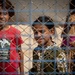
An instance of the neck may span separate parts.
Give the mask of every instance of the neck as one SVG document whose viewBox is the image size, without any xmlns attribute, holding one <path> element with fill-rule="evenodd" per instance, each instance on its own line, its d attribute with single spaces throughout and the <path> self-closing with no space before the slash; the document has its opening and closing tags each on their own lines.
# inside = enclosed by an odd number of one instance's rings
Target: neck
<svg viewBox="0 0 75 75">
<path fill-rule="evenodd" d="M 53 45 L 53 41 L 51 40 L 49 41 L 45 44 L 45 47 Z"/>
<path fill-rule="evenodd" d="M 0 31 L 3 30 L 7 30 L 11 27 L 8 25 L 3 27 L 2 28 L 1 26 Z"/>
<path fill-rule="evenodd" d="M 54 44 L 52 40 L 47 41 L 45 44 L 40 45 L 42 48 L 42 46 L 45 47 L 50 46 Z"/>
</svg>

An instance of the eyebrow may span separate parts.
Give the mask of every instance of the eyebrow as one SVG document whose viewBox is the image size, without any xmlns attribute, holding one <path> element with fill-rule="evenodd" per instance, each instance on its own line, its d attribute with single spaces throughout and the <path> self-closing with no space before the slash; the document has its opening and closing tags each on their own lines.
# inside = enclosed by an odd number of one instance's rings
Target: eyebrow
<svg viewBox="0 0 75 75">
<path fill-rule="evenodd" d="M 39 31 L 33 26 L 32 25 L 32 29 L 36 31 L 37 32 Z M 41 31 L 43 32 L 44 30 Z M 43 29 L 45 28 L 41 28 Z"/>
<path fill-rule="evenodd" d="M 36 28 L 33 26 L 32 25 L 32 29 L 36 31 L 37 32 Z"/>
</svg>

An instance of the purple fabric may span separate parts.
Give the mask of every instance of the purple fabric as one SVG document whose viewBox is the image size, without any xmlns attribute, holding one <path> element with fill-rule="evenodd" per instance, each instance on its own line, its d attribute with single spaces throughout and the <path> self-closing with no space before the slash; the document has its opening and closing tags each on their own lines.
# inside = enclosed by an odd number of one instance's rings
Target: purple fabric
<svg viewBox="0 0 75 75">
<path fill-rule="evenodd" d="M 64 39 L 63 38 L 62 46 L 67 46 L 74 47 L 69 43 L 75 41 L 75 36 L 69 36 L 68 38 Z"/>
<path fill-rule="evenodd" d="M 75 41 L 75 36 L 70 36 L 70 42 L 71 42 Z"/>
</svg>

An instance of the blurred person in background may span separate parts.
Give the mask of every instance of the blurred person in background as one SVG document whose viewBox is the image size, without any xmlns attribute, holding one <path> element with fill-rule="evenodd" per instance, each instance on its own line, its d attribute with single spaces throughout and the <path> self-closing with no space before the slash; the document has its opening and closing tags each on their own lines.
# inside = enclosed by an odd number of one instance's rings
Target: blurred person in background
<svg viewBox="0 0 75 75">
<path fill-rule="evenodd" d="M 70 74 L 74 75 L 75 73 L 74 74 L 75 70 L 75 9 L 70 11 L 69 12 L 69 13 L 66 19 L 66 22 L 64 26 L 64 31 L 63 29 L 62 35 L 63 39 L 61 47 L 66 51 L 67 57 L 67 61 L 69 61 L 68 66 L 69 70 L 68 71 L 73 73 Z"/>
</svg>

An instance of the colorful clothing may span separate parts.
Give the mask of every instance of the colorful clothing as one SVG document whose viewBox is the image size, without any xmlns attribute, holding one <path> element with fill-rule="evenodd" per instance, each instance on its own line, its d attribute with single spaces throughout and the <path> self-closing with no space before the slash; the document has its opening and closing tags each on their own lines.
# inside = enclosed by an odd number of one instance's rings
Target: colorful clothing
<svg viewBox="0 0 75 75">
<path fill-rule="evenodd" d="M 30 71 L 30 75 L 51 75 L 49 74 L 54 75 L 56 74 L 57 75 L 58 73 L 62 73 L 66 72 L 67 68 L 66 57 L 64 50 L 63 50 L 60 48 L 54 45 L 53 46 L 49 46 L 45 48 L 39 46 L 34 49 L 33 54 L 33 67 Z"/>
<path fill-rule="evenodd" d="M 19 75 L 17 73 L 20 61 L 20 58 L 17 50 L 18 46 L 22 44 L 23 42 L 20 35 L 20 31 L 15 28 L 11 26 L 10 27 L 8 30 L 1 30 L 0 33 L 0 75 L 4 74 L 5 75 Z"/>
<path fill-rule="evenodd" d="M 74 74 L 75 70 L 75 60 L 74 62 L 75 58 L 75 45 L 72 44 L 75 44 L 75 36 L 68 36 L 67 38 L 63 39 L 62 45 L 61 46 L 66 52 L 68 63 L 67 61 L 68 66 L 68 70 L 70 74 L 70 75 L 74 75 L 75 73 Z M 70 60 L 70 61 L 69 62 L 69 60 Z"/>
<path fill-rule="evenodd" d="M 75 36 L 69 36 L 69 37 L 64 39 L 62 43 L 62 47 L 68 47 L 66 46 L 70 47 L 73 47 L 73 45 L 71 45 L 71 42 L 75 42 Z"/>
</svg>

